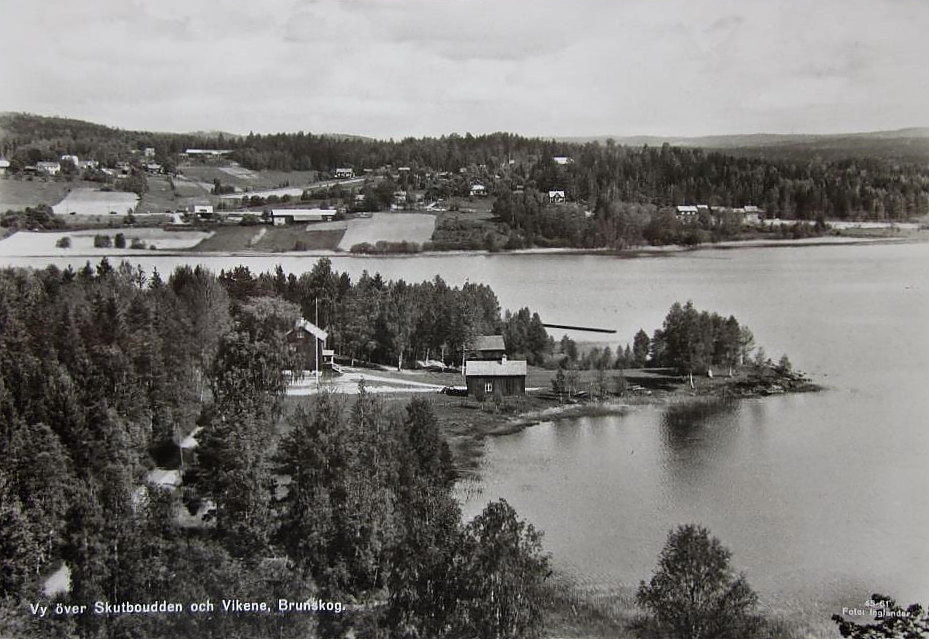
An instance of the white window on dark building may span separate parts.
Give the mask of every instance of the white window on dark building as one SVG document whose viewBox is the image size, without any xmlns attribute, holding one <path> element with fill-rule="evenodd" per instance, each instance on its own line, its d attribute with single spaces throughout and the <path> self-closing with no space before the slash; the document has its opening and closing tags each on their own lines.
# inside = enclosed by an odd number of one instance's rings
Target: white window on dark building
<svg viewBox="0 0 929 639">
<path fill-rule="evenodd" d="M 491 383 L 485 383 L 485 392 L 488 393 L 493 392 L 493 384 Z"/>
</svg>

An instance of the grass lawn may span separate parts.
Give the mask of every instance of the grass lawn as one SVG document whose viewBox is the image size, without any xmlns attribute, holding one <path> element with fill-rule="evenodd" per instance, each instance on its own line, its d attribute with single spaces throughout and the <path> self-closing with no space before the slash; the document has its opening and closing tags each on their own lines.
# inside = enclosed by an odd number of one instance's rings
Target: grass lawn
<svg viewBox="0 0 929 639">
<path fill-rule="evenodd" d="M 344 229 L 332 229 L 307 231 L 307 224 L 279 227 L 263 225 L 249 226 L 222 226 L 210 227 L 216 234 L 190 250 L 196 252 L 262 251 L 267 252 L 285 252 L 294 251 L 298 241 L 302 243 L 301 250 L 335 250 L 344 233 Z"/>
<path fill-rule="evenodd" d="M 428 213 L 399 213 L 379 212 L 374 214 L 369 218 L 358 218 L 350 220 L 348 229 L 338 247 L 348 251 L 354 244 L 365 243 L 374 244 L 379 241 L 394 242 L 399 242 L 403 241 L 421 243 L 428 241 L 432 236 L 435 228 L 436 216 Z"/>
<path fill-rule="evenodd" d="M 297 250 L 297 242 L 301 243 L 300 250 L 334 250 L 339 244 L 345 231 L 341 229 L 333 230 L 307 231 L 307 225 L 293 225 L 281 227 L 267 227 L 267 232 L 252 248 L 262 251 L 283 252 Z"/>
<path fill-rule="evenodd" d="M 302 186 L 316 181 L 318 175 L 316 171 L 251 171 L 241 167 L 191 164 L 178 167 L 185 177 L 195 181 L 210 183 L 217 179 L 224 185 L 229 185 L 239 188 L 255 191 L 278 188 L 283 185 L 292 186 Z"/>
<path fill-rule="evenodd" d="M 99 184 L 92 188 L 77 187 L 71 190 L 63 200 L 54 206 L 55 214 L 74 220 L 85 217 L 105 217 L 109 215 L 115 217 L 123 216 L 135 210 L 139 197 L 134 193 L 115 191 L 98 191 Z"/>
<path fill-rule="evenodd" d="M 178 204 L 169 180 L 165 177 L 147 177 L 148 192 L 144 193 L 136 209 L 136 213 L 164 213 L 167 211 L 174 211 Z"/>
<path fill-rule="evenodd" d="M 218 226 L 213 229 L 215 234 L 189 250 L 193 252 L 217 252 L 247 250 L 251 248 L 250 242 L 265 226 Z"/>
<path fill-rule="evenodd" d="M 65 180 L 57 181 L 52 179 L 38 178 L 32 180 L 7 178 L 0 179 L 0 211 L 13 210 L 19 210 L 44 204 L 51 206 L 59 203 L 67 194 L 71 190 L 79 188 L 98 188 L 102 185 L 93 182 L 79 181 L 70 182 Z"/>
</svg>

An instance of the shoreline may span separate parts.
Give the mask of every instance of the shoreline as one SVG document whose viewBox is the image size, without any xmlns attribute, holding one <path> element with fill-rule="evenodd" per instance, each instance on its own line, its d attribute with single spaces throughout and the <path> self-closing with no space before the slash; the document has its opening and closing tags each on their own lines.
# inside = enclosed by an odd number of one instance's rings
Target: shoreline
<svg viewBox="0 0 929 639">
<path fill-rule="evenodd" d="M 656 373 L 651 369 L 624 371 L 627 382 L 637 388 L 622 395 L 608 393 L 602 398 L 589 397 L 561 402 L 548 390 L 549 386 L 540 386 L 521 397 L 508 397 L 498 409 L 488 402 L 480 403 L 469 397 L 456 397 L 439 394 L 433 403 L 440 426 L 440 431 L 450 446 L 459 480 L 479 480 L 485 439 L 516 434 L 541 423 L 573 419 L 627 414 L 642 406 L 679 407 L 683 410 L 743 399 L 755 399 L 773 395 L 783 395 L 825 391 L 825 387 L 798 373 L 783 373 L 767 367 L 759 372 L 743 366 L 733 377 L 694 378 L 695 388 L 691 389 L 682 377 L 665 373 Z M 537 371 L 531 374 L 537 382 L 553 377 L 555 371 Z M 390 399 L 407 401 L 407 396 L 398 393 Z"/>
<path fill-rule="evenodd" d="M 481 463 L 486 438 L 513 435 L 538 424 L 588 417 L 626 415 L 643 407 L 679 408 L 684 414 L 693 409 L 695 417 L 705 417 L 732 401 L 763 398 L 772 394 L 794 394 L 826 391 L 825 387 L 800 374 L 777 374 L 762 385 L 752 387 L 741 371 L 739 377 L 723 378 L 722 383 L 710 384 L 704 377 L 692 392 L 682 379 L 677 388 L 660 393 L 582 401 L 571 404 L 558 404 L 525 410 L 514 415 L 496 414 L 497 421 L 475 435 L 468 450 L 467 469 L 459 467 L 461 449 L 455 451 L 456 483 L 464 493 L 483 483 Z M 543 587 L 548 605 L 545 613 L 547 632 L 544 636 L 555 637 L 565 636 L 593 638 L 634 635 L 646 615 L 635 602 L 637 579 L 620 579 L 607 582 L 585 581 L 569 571 L 553 568 L 551 578 Z M 788 609 L 763 595 L 760 609 L 764 618 L 758 622 L 789 637 L 832 637 L 831 610 L 821 601 L 799 611 Z M 768 393 L 765 389 L 790 380 L 793 387 L 777 393 Z M 447 416 L 437 409 L 441 430 Z"/>
<path fill-rule="evenodd" d="M 362 254 L 330 249 L 318 249 L 306 251 L 259 251 L 243 250 L 221 251 L 198 251 L 194 248 L 154 250 L 146 249 L 114 249 L 74 252 L 69 249 L 59 249 L 55 252 L 15 253 L 4 253 L 0 241 L 0 258 L 34 259 L 72 257 L 76 259 L 88 259 L 101 258 L 125 259 L 142 256 L 203 258 L 228 258 L 232 257 L 253 258 L 348 258 L 373 260 L 389 258 L 424 258 L 528 255 L 532 256 L 593 255 L 630 259 L 645 257 L 671 257 L 688 253 L 710 250 L 730 250 L 760 248 L 909 244 L 929 243 L 929 234 L 903 237 L 834 235 L 797 239 L 757 239 L 735 240 L 691 246 L 672 245 L 660 246 L 643 246 L 624 249 L 559 247 L 555 248 L 535 248 L 495 251 L 477 250 L 426 251 L 406 253 L 374 253 Z M 63 231 L 18 231 L 2 239 L 18 234 L 32 233 L 42 235 Z"/>
</svg>

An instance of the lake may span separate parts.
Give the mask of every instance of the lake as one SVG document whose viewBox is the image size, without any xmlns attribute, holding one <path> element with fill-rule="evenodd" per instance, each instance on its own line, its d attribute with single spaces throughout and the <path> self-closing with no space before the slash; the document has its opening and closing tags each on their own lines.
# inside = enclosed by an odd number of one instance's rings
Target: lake
<svg viewBox="0 0 929 639">
<path fill-rule="evenodd" d="M 333 258 L 334 267 L 357 277 L 364 270 L 416 282 L 440 274 L 452 286 L 469 281 L 491 284 L 504 308 L 532 307 L 549 323 L 586 325 L 617 329 L 617 343 L 627 343 L 641 326 L 652 333 L 673 302 L 691 299 L 698 308 L 733 314 L 750 329 L 772 359 L 786 352 L 795 366 L 829 388 L 823 393 L 744 400 L 701 422 L 668 424 L 660 407 L 643 407 L 623 416 L 545 423 L 511 436 L 488 440 L 478 489 L 463 493 L 464 514 L 472 517 L 488 500 L 503 497 L 540 530 L 556 567 L 584 583 L 634 585 L 650 576 L 669 529 L 689 521 L 707 526 L 733 553 L 733 561 L 771 606 L 784 610 L 859 605 L 873 592 L 886 592 L 904 602 L 929 601 L 929 469 L 929 391 L 929 331 L 929 243 L 705 250 L 633 259 L 596 255 L 556 254 Z M 280 263 L 287 272 L 309 270 L 316 258 L 296 257 L 190 257 L 216 270 L 244 263 L 257 272 Z M 166 274 L 187 258 L 146 254 L 133 261 Z M 26 265 L 67 264 L 67 257 L 0 258 L 0 264 Z"/>
</svg>

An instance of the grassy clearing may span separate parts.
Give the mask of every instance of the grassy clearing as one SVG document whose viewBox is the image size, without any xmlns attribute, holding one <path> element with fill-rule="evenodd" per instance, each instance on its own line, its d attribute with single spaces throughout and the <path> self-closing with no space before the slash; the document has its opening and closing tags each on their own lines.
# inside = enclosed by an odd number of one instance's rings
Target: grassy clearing
<svg viewBox="0 0 929 639">
<path fill-rule="evenodd" d="M 192 249 L 196 252 L 224 252 L 247 251 L 277 252 L 332 250 L 336 249 L 344 233 L 344 229 L 307 230 L 307 225 L 297 225 L 278 227 L 260 225 L 258 226 L 218 226 L 213 228 L 215 235 Z"/>
<path fill-rule="evenodd" d="M 171 232 L 156 228 L 115 227 L 107 229 L 101 228 L 57 232 L 32 232 L 22 231 L 0 241 L 0 255 L 16 256 L 55 255 L 120 256 L 138 255 L 140 251 L 148 251 L 152 245 L 158 250 L 184 250 L 199 243 L 207 234 L 195 231 Z M 94 247 L 94 236 L 105 235 L 114 240 L 117 233 L 122 233 L 126 240 L 126 249 Z M 57 242 L 64 237 L 69 238 L 70 248 L 57 247 Z M 139 240 L 145 248 L 131 248 L 134 240 Z"/>
<path fill-rule="evenodd" d="M 307 230 L 305 224 L 281 227 L 267 227 L 267 232 L 252 248 L 259 251 L 282 252 L 299 250 L 303 251 L 316 250 L 333 250 L 339 245 L 345 230 Z"/>
<path fill-rule="evenodd" d="M 635 605 L 633 588 L 618 585 L 610 587 L 578 585 L 566 577 L 556 574 L 546 586 L 545 636 L 564 638 L 590 639 L 638 637 L 634 630 L 642 614 Z"/>
<path fill-rule="evenodd" d="M 222 252 L 248 250 L 252 239 L 259 233 L 263 226 L 223 226 L 214 228 L 215 234 L 189 250 L 193 252 Z"/>
<path fill-rule="evenodd" d="M 431 238 L 435 228 L 436 216 L 431 214 L 413 213 L 384 213 L 375 213 L 369 218 L 357 218 L 349 221 L 349 226 L 338 248 L 349 250 L 354 244 L 367 243 L 374 244 L 379 241 L 392 242 L 409 242 L 422 243 L 427 241 Z"/>
<path fill-rule="evenodd" d="M 173 180 L 177 197 L 188 198 L 206 197 L 211 195 L 211 188 L 201 182 L 189 179 L 183 176 L 176 176 Z"/>
<path fill-rule="evenodd" d="M 178 204 L 174 191 L 171 186 L 169 179 L 164 177 L 147 177 L 148 192 L 144 193 L 136 208 L 136 213 L 157 213 L 162 214 L 168 211 L 173 211 L 177 208 Z"/>
<path fill-rule="evenodd" d="M 36 178 L 32 180 L 7 178 L 0 179 L 0 211 L 13 210 L 21 210 L 27 207 L 34 207 L 42 204 L 53 206 L 62 201 L 70 190 L 80 188 L 99 188 L 100 185 L 92 182 L 80 181 L 69 182 L 64 180 L 58 181 L 52 179 Z"/>
<path fill-rule="evenodd" d="M 212 184 L 217 179 L 224 185 L 229 185 L 242 189 L 257 191 L 277 188 L 284 184 L 292 186 L 301 186 L 317 181 L 318 172 L 314 171 L 295 171 L 291 172 L 275 171 L 251 171 L 235 166 L 196 165 L 191 164 L 179 167 L 185 177 L 191 180 Z"/>
<path fill-rule="evenodd" d="M 124 215 L 134 210 L 140 198 L 134 193 L 114 191 L 101 191 L 94 188 L 73 188 L 63 200 L 54 206 L 55 213 L 62 216 L 103 216 L 110 215 L 114 212 L 118 215 Z"/>
</svg>

